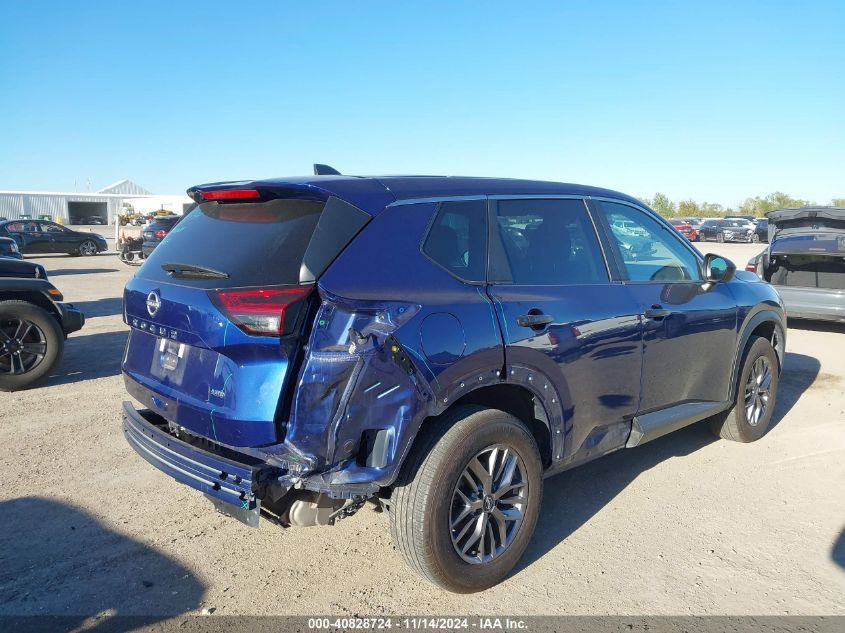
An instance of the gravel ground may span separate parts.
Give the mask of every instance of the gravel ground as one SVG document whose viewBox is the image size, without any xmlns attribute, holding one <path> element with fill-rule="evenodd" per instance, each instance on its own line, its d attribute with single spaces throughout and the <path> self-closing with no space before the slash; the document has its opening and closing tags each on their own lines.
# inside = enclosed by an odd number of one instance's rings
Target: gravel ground
<svg viewBox="0 0 845 633">
<path fill-rule="evenodd" d="M 541 521 L 527 555 L 509 580 L 479 596 L 455 596 L 428 585 L 407 569 L 390 542 L 386 517 L 368 509 L 334 527 L 284 531 L 265 522 L 255 531 L 213 512 L 202 495 L 172 481 L 135 455 L 125 442 L 119 424 L 121 400 L 127 399 L 118 370 L 127 331 L 121 320 L 121 290 L 132 271 L 110 253 L 91 258 L 39 257 L 56 285 L 89 316 L 86 327 L 69 338 L 64 359 L 46 383 L 26 392 L 0 395 L 0 582 L 0 615 L 44 614 L 85 615 L 100 613 L 170 615 L 213 609 L 215 614 L 651 614 L 845 614 L 845 327 L 812 323 L 790 323 L 787 360 L 776 411 L 777 424 L 763 440 L 749 446 L 716 440 L 699 424 L 630 451 L 622 451 L 547 481 Z M 718 250 L 742 266 L 760 247 L 719 244 Z"/>
</svg>

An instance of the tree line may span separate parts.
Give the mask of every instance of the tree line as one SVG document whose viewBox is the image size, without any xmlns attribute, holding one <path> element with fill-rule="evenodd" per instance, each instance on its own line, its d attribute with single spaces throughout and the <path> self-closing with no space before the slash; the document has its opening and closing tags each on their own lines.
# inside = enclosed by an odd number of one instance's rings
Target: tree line
<svg viewBox="0 0 845 633">
<path fill-rule="evenodd" d="M 699 202 L 689 199 L 676 202 L 672 201 L 665 194 L 658 192 L 651 198 L 638 198 L 643 202 L 665 217 L 722 217 L 730 215 L 751 215 L 759 218 L 771 211 L 782 208 L 809 206 L 816 204 L 807 200 L 798 199 L 781 192 L 775 192 L 763 197 L 748 198 L 735 208 L 707 202 Z M 845 198 L 835 198 L 830 201 L 831 206 L 845 207 Z"/>
</svg>

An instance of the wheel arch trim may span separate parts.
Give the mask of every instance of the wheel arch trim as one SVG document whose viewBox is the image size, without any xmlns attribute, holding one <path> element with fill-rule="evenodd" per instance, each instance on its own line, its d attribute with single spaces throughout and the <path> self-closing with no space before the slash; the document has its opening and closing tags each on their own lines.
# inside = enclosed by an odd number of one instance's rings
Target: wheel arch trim
<svg viewBox="0 0 845 633">
<path fill-rule="evenodd" d="M 786 329 L 784 317 L 773 305 L 766 304 L 758 307 L 747 315 L 739 331 L 737 350 L 731 370 L 730 391 L 727 398 L 732 401 L 736 395 L 738 375 L 753 332 L 762 324 L 771 323 L 777 336 L 774 347 L 781 369 L 783 365 L 785 353 Z"/>
</svg>

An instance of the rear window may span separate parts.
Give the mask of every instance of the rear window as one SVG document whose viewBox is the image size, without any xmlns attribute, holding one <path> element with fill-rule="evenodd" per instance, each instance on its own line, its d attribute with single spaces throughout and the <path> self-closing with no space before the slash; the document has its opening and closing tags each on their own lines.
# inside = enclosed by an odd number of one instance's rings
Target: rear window
<svg viewBox="0 0 845 633">
<path fill-rule="evenodd" d="M 423 252 L 430 258 L 452 274 L 462 280 L 480 282 L 485 280 L 487 248 L 486 201 L 482 200 L 450 201 L 442 202 L 423 246 Z"/>
<path fill-rule="evenodd" d="M 149 228 L 170 228 L 179 220 L 178 216 L 173 218 L 157 219 L 150 223 Z"/>
<path fill-rule="evenodd" d="M 292 199 L 284 199 L 258 203 L 239 204 L 210 202 L 201 204 L 182 218 L 150 255 L 139 273 L 143 278 L 208 288 L 297 284 L 304 255 L 325 203 L 321 201 Z M 173 278 L 161 268 L 165 264 L 182 264 L 208 268 L 228 274 L 228 279 Z"/>
</svg>

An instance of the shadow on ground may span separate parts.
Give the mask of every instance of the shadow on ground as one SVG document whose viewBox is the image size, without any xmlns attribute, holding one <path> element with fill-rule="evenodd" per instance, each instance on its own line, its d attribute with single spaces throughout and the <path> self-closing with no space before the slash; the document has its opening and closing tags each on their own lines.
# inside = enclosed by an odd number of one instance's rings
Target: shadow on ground
<svg viewBox="0 0 845 633">
<path fill-rule="evenodd" d="M 769 426 L 774 427 L 783 419 L 799 400 L 802 394 L 814 384 L 819 377 L 821 363 L 814 357 L 796 353 L 786 352 L 772 420 Z"/>
<path fill-rule="evenodd" d="M 587 522 L 598 512 L 613 502 L 614 498 L 642 473 L 670 458 L 687 456 L 717 440 L 704 422 L 692 425 L 631 450 L 622 450 L 544 481 L 543 506 L 535 534 L 515 573 L 535 562 Z M 811 387 L 819 373 L 820 364 L 817 359 L 799 354 L 787 353 L 771 426 L 780 423 L 805 391 Z"/>
<path fill-rule="evenodd" d="M 845 323 L 827 321 L 815 320 L 788 318 L 788 329 L 796 329 L 808 331 L 825 332 L 845 334 Z"/>
<path fill-rule="evenodd" d="M 61 276 L 87 274 L 105 273 L 118 272 L 119 269 L 113 268 L 79 268 L 77 269 L 66 269 L 48 270 L 47 273 L 49 278 Z"/>
<path fill-rule="evenodd" d="M 77 626 L 63 618 L 63 625 L 75 630 L 89 616 L 106 612 L 110 615 L 140 615 L 164 617 L 197 610 L 206 588 L 180 563 L 146 545 L 111 530 L 90 514 L 64 503 L 37 497 L 25 497 L 0 503 L 0 616 L 77 616 Z M 88 631 L 98 630 L 97 622 L 107 626 L 106 618 L 81 628 Z"/>
<path fill-rule="evenodd" d="M 72 302 L 75 308 L 81 310 L 87 319 L 88 318 L 117 315 L 122 313 L 123 309 L 121 297 L 111 297 L 90 301 Z"/>
<path fill-rule="evenodd" d="M 845 529 L 844 527 L 833 547 L 831 554 L 833 561 L 842 568 L 845 569 Z"/>
<path fill-rule="evenodd" d="M 59 385 L 118 375 L 121 369 L 120 365 L 128 334 L 128 331 L 108 332 L 85 334 L 85 328 L 79 333 L 73 335 L 66 340 L 64 356 L 61 361 L 40 385 Z"/>
<path fill-rule="evenodd" d="M 66 253 L 24 253 L 24 259 L 39 259 L 41 258 L 48 259 L 69 258 L 80 259 L 79 256 L 74 255 L 70 255 Z M 90 261 L 95 258 L 104 257 L 116 256 L 119 254 L 115 251 L 110 250 L 108 251 L 100 252 L 95 255 L 89 256 L 85 256 L 84 261 Z M 113 239 L 106 238 L 108 242 L 113 242 Z"/>
</svg>

